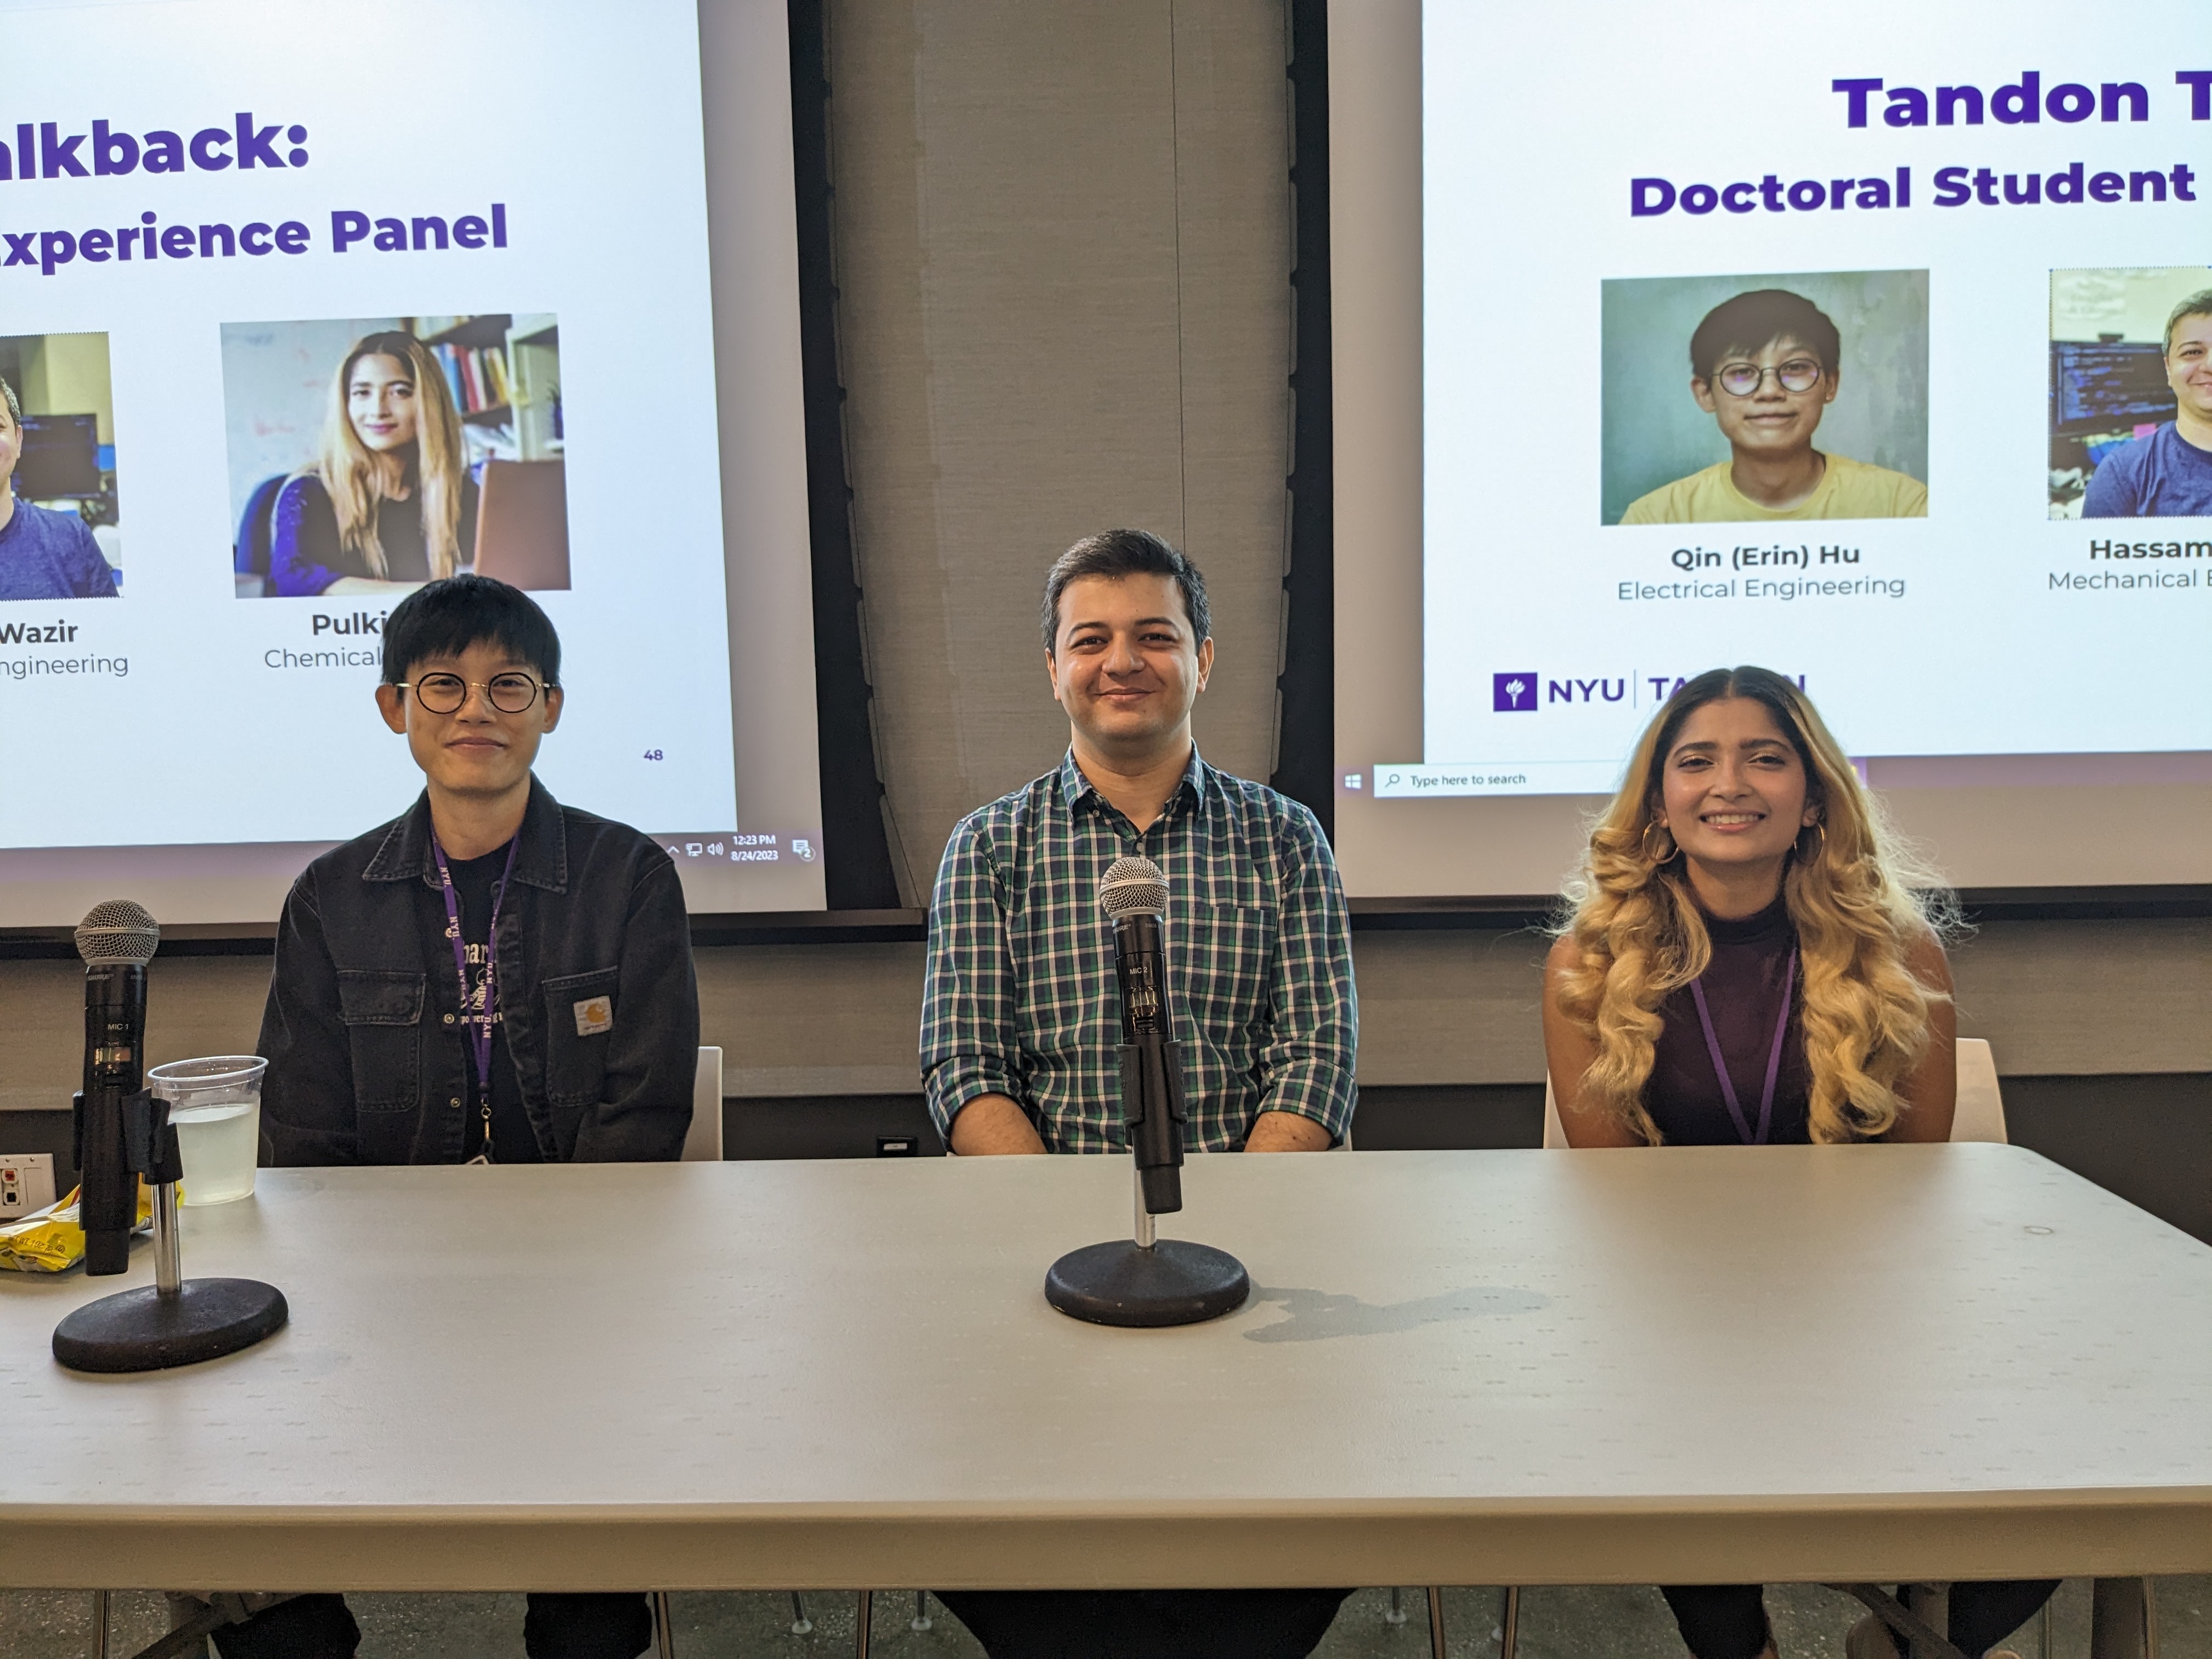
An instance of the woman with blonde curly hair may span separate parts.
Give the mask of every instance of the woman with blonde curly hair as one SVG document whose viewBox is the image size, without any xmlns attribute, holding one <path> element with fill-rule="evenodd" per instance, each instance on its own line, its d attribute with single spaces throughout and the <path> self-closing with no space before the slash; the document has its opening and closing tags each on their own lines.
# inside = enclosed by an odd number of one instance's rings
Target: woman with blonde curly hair
<svg viewBox="0 0 2212 1659">
<path fill-rule="evenodd" d="M 1592 830 L 1583 870 L 1567 890 L 1572 910 L 1547 958 L 1543 1017 L 1548 1071 L 1568 1140 L 1574 1147 L 1948 1140 L 1955 1103 L 1954 1011 L 1943 943 L 1949 900 L 1898 842 L 1845 756 L 1799 687 L 1766 669 L 1747 666 L 1707 672 L 1678 688 L 1642 735 L 1615 799 Z M 1754 1659 L 1774 1651 L 1758 1584 L 1664 1588 L 1686 1643 L 1698 1659 Z M 2046 1601 L 2057 1582 L 1958 1583 L 1950 1596 L 1950 1640 L 1977 1659 Z M 1894 1655 L 1885 1628 L 1869 1618 L 1851 1631 L 1851 1659 Z"/>
<path fill-rule="evenodd" d="M 1574 910 L 1548 958 L 1546 1048 L 1564 1126 L 1573 1146 L 1948 1139 L 1955 1093 L 1951 980 L 1937 931 L 1910 867 L 1853 769 L 1801 690 L 1769 670 L 1743 667 L 1701 674 L 1676 690 L 1639 740 L 1622 787 L 1591 834 L 1583 872 L 1568 891 Z"/>
</svg>

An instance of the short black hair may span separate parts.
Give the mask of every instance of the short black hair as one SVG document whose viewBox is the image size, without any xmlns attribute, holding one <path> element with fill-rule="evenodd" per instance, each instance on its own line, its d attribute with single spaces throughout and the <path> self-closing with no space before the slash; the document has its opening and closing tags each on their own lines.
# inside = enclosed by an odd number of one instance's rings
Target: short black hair
<svg viewBox="0 0 2212 1659">
<path fill-rule="evenodd" d="M 1101 532 L 1079 540 L 1054 561 L 1046 577 L 1040 616 L 1044 647 L 1050 654 L 1056 645 L 1060 601 L 1067 586 L 1079 579 L 1097 577 L 1115 580 L 1139 574 L 1167 575 L 1176 581 L 1197 644 L 1210 638 L 1210 612 L 1203 575 L 1192 562 L 1161 537 L 1142 529 L 1118 528 Z"/>
<path fill-rule="evenodd" d="M 1833 376 L 1840 362 L 1840 336 L 1833 321 L 1814 304 L 1796 293 L 1781 289 L 1761 289 L 1739 294 L 1709 311 L 1694 332 L 1689 346 L 1694 378 L 1710 383 L 1717 363 L 1730 351 L 1757 352 L 1779 339 L 1789 338 L 1801 342 L 1819 357 L 1825 372 Z"/>
<path fill-rule="evenodd" d="M 550 619 L 525 592 L 495 579 L 465 574 L 428 583 L 400 601 L 383 625 L 383 680 L 387 684 L 404 684 L 416 664 L 429 659 L 458 656 L 475 644 L 489 641 L 504 649 L 512 659 L 532 668 L 548 688 L 559 685 L 560 642 Z"/>
</svg>

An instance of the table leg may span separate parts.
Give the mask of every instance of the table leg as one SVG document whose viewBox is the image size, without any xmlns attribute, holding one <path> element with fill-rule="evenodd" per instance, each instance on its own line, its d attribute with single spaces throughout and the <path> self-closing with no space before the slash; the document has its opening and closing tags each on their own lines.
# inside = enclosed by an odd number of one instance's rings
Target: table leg
<svg viewBox="0 0 2212 1659">
<path fill-rule="evenodd" d="M 814 1628 L 800 1592 L 795 1590 L 789 1592 L 793 1618 L 789 1630 L 793 1636 L 805 1636 L 811 1633 Z M 2050 1659 L 2047 1654 L 2043 1659 Z"/>
<path fill-rule="evenodd" d="M 858 1593 L 858 1599 L 854 1659 L 869 1659 L 872 1632 L 872 1591 L 862 1590 Z"/>
<path fill-rule="evenodd" d="M 1446 1638 L 1440 1587 L 1431 1585 L 1426 1591 L 1429 1618 L 1431 1659 L 1447 1659 Z"/>
<path fill-rule="evenodd" d="M 1901 1587 L 1901 1598 L 1908 1610 L 1939 1634 L 1948 1634 L 1949 1628 L 1948 1608 L 1948 1583 L 1915 1583 Z M 1909 1642 L 1909 1659 L 1938 1659 L 1935 1652 L 1923 1650 L 1925 1644 L 1916 1641 Z"/>
<path fill-rule="evenodd" d="M 92 1629 L 90 1650 L 91 1659 L 107 1659 L 110 1616 L 110 1592 L 104 1589 L 92 1591 Z"/>
<path fill-rule="evenodd" d="M 1504 1590 L 1500 1621 L 1500 1659 L 1516 1659 L 1517 1649 L 1517 1629 L 1521 1594 L 1519 1587 L 1508 1587 Z"/>
<path fill-rule="evenodd" d="M 653 1592 L 651 1598 L 656 1638 L 658 1659 L 674 1659 L 672 1613 L 668 1592 Z"/>
<path fill-rule="evenodd" d="M 2156 1659 L 2157 1644 L 2149 1580 L 2140 1577 L 2100 1577 L 2094 1579 L 2090 1644 L 2091 1659 Z"/>
</svg>

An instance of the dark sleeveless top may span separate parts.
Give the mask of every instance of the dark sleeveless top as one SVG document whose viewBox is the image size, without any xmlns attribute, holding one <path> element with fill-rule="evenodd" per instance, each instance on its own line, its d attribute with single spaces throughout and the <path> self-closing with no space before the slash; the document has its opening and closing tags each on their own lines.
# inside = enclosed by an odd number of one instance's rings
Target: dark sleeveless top
<svg viewBox="0 0 2212 1659">
<path fill-rule="evenodd" d="M 1705 917 L 1713 951 L 1702 981 L 1708 1010 L 1742 1111 L 1754 1132 L 1789 961 L 1796 942 L 1784 896 L 1752 917 L 1732 921 Z M 1686 984 L 1669 994 L 1660 1007 L 1664 1028 L 1656 1042 L 1654 1068 L 1644 1089 L 1644 1103 L 1667 1145 L 1742 1145 L 1717 1080 L 1692 990 Z M 1778 1077 L 1769 1144 L 1808 1143 L 1810 1071 L 1805 1057 L 1801 1014 L 1802 974 L 1801 963 Z"/>
</svg>

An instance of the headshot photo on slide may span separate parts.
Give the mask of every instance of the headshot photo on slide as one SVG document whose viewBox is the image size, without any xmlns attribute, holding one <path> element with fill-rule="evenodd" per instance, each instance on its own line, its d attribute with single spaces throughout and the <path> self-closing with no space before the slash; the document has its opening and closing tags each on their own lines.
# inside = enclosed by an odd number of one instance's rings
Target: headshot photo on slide
<svg viewBox="0 0 2212 1659">
<path fill-rule="evenodd" d="M 118 597 L 123 579 L 107 334 L 99 332 L 0 337 L 0 603 Z"/>
<path fill-rule="evenodd" d="M 1601 523 L 1626 525 L 1918 518 L 1928 514 L 1928 273 L 1923 270 L 1606 280 L 1601 286 Z"/>
<path fill-rule="evenodd" d="M 2051 272 L 2051 377 L 2048 513 L 2050 519 L 2212 518 L 2212 267 L 2198 266 L 2055 270 Z"/>
<path fill-rule="evenodd" d="M 565 476 L 565 438 L 557 319 L 550 314 L 483 314 L 224 324 L 222 343 L 235 592 L 238 598 L 356 598 L 391 602 L 427 582 L 470 570 L 530 590 L 566 590 L 570 585 Z"/>
</svg>

